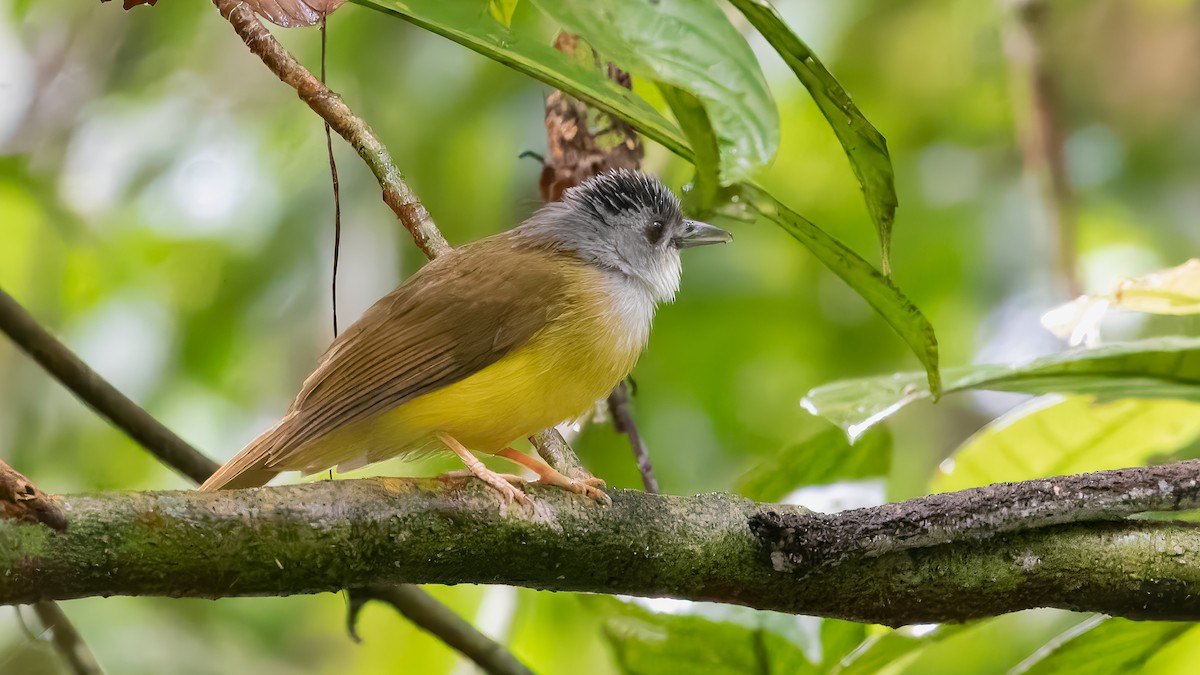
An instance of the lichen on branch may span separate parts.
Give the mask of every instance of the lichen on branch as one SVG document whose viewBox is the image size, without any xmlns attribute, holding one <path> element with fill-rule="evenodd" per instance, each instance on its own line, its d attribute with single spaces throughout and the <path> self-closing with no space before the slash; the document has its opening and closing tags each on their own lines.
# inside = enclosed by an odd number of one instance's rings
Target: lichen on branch
<svg viewBox="0 0 1200 675">
<path fill-rule="evenodd" d="M 361 479 L 202 494 L 190 491 L 113 493 L 62 497 L 70 525 L 64 534 L 40 526 L 0 522 L 0 604 L 112 594 L 205 597 L 280 595 L 325 592 L 382 583 L 500 583 L 539 589 L 673 597 L 734 603 L 758 608 L 895 625 L 917 622 L 959 621 L 1034 607 L 1058 607 L 1142 618 L 1200 619 L 1191 591 L 1200 581 L 1200 529 L 1186 523 L 1152 522 L 1084 523 L 1023 531 L 874 555 L 850 553 L 838 564 L 797 571 L 750 528 L 751 521 L 771 512 L 805 516 L 804 509 L 755 502 L 725 494 L 678 497 L 613 490 L 613 506 L 605 508 L 560 490 L 533 487 L 534 507 L 508 506 L 479 482 L 463 479 Z"/>
</svg>

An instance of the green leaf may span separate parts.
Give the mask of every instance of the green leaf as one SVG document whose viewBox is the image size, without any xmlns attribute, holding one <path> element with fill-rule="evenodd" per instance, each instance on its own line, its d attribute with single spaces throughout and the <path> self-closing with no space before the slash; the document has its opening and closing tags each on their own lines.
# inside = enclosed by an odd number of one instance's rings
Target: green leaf
<svg viewBox="0 0 1200 675">
<path fill-rule="evenodd" d="M 1030 393 L 1092 394 L 1109 398 L 1161 398 L 1200 401 L 1200 338 L 1167 337 L 1072 351 L 1040 358 L 1019 366 L 981 365 L 947 369 L 944 393 L 975 389 Z M 844 429 L 853 437 L 912 402 L 932 397 L 919 373 L 901 373 L 885 376 L 838 382 L 811 390 L 801 404 L 812 413 L 823 416 Z"/>
<path fill-rule="evenodd" d="M 512 18 L 519 0 L 488 0 L 488 6 L 489 12 L 494 19 L 506 27 L 510 26 Z"/>
<path fill-rule="evenodd" d="M 925 626 L 926 630 L 914 631 L 915 626 L 892 630 L 875 637 L 870 637 L 846 656 L 836 665 L 826 670 L 829 675 L 875 675 L 881 672 L 896 672 L 917 658 L 928 647 L 963 631 L 965 627 L 960 625 L 938 625 L 933 627 Z"/>
<path fill-rule="evenodd" d="M 674 86 L 695 95 L 703 104 L 718 138 L 722 181 L 726 184 L 748 177 L 752 171 L 772 160 L 779 145 L 779 115 L 751 47 L 713 0 L 605 0 L 533 0 L 544 12 L 560 23 L 565 30 L 579 35 L 602 55 L 632 73 Z"/>
<path fill-rule="evenodd" d="M 681 130 L 641 98 L 608 78 L 600 71 L 583 67 L 550 46 L 521 37 L 493 19 L 486 7 L 481 4 L 435 0 L 354 0 L 360 4 L 404 19 L 422 28 L 447 38 L 489 58 L 550 85 L 632 124 L 642 133 L 688 161 L 693 161 L 693 154 Z"/>
<path fill-rule="evenodd" d="M 828 671 L 836 667 L 851 653 L 867 639 L 870 626 L 865 624 L 834 619 L 821 619 L 820 636 L 822 649 L 821 662 L 822 670 Z"/>
<path fill-rule="evenodd" d="M 633 675 L 686 675 L 691 673 L 709 675 L 740 675 L 744 673 L 756 673 L 785 675 L 817 672 L 800 648 L 785 638 L 766 628 L 750 628 L 739 624 L 712 620 L 698 615 L 654 613 L 635 604 L 614 601 L 603 603 L 613 613 L 604 623 L 604 632 L 615 653 L 615 659 L 621 672 Z"/>
<path fill-rule="evenodd" d="M 1098 404 L 1092 396 L 1048 397 L 1038 398 L 1002 416 L 976 434 L 953 454 L 953 470 L 941 473 L 931 482 L 931 492 L 952 491 L 980 485 L 1141 465 L 1160 455 L 1181 449 L 1200 438 L 1200 403 L 1175 400 L 1127 399 Z"/>
<path fill-rule="evenodd" d="M 786 24 L 770 4 L 764 0 L 730 0 L 733 4 L 767 40 L 783 59 L 807 89 L 843 147 L 864 194 L 865 201 L 880 240 L 883 274 L 889 277 L 891 236 L 895 212 L 898 202 L 894 185 L 894 172 L 885 139 L 855 106 L 849 96 L 812 51 Z"/>
<path fill-rule="evenodd" d="M 1194 624 L 1179 622 L 1140 622 L 1123 619 L 1098 617 L 1071 629 L 1042 648 L 1036 654 L 1009 672 L 1030 675 L 1048 675 L 1067 672 L 1086 673 L 1090 675 L 1119 675 L 1132 672 L 1140 672 L 1140 666 L 1155 653 L 1192 629 Z"/>
<path fill-rule="evenodd" d="M 788 447 L 760 462 L 742 477 L 738 493 L 757 501 L 777 501 L 800 486 L 826 484 L 842 480 L 851 480 L 886 475 L 890 466 L 892 438 L 885 426 L 874 429 L 851 444 L 841 430 L 835 427 L 831 427 L 799 443 Z"/>
<path fill-rule="evenodd" d="M 719 174 L 720 157 L 717 138 L 700 101 L 687 92 L 667 84 L 659 84 L 660 91 L 682 128 L 695 152 L 694 164 L 697 169 L 693 189 L 684 195 L 686 207 L 689 213 L 704 214 L 711 208 L 720 185 Z"/>
<path fill-rule="evenodd" d="M 775 222 L 804 245 L 829 269 L 836 274 L 871 305 L 904 340 L 925 367 L 928 386 L 927 392 L 940 393 L 941 381 L 938 369 L 938 352 L 936 335 L 932 326 L 923 314 L 892 282 L 853 251 L 809 221 L 791 210 L 760 188 L 743 182 L 737 186 L 737 192 L 730 197 Z"/>
</svg>

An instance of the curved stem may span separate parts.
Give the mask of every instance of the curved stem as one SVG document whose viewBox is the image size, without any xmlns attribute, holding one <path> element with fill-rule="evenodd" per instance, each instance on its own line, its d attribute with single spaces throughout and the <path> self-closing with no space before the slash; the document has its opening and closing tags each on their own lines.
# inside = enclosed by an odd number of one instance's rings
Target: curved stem
<svg viewBox="0 0 1200 675">
<path fill-rule="evenodd" d="M 91 651 L 61 608 L 56 603 L 49 601 L 42 601 L 34 604 L 33 608 L 42 624 L 50 631 L 53 644 L 74 675 L 103 675 L 103 672 Z"/>
<path fill-rule="evenodd" d="M 532 675 L 532 671 L 500 644 L 478 631 L 468 622 L 451 612 L 446 612 L 444 607 L 426 591 L 410 584 L 392 585 L 377 584 L 349 590 L 351 607 L 348 617 L 348 623 L 351 635 L 356 637 L 354 627 L 358 614 L 363 606 L 371 600 L 386 602 L 406 618 L 471 659 L 485 672 L 494 675 Z"/>
</svg>

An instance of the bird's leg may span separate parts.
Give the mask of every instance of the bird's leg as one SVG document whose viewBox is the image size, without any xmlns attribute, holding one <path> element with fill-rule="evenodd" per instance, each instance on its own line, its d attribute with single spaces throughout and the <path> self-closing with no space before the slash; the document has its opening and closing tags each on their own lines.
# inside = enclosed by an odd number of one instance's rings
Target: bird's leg
<svg viewBox="0 0 1200 675">
<path fill-rule="evenodd" d="M 513 474 L 496 472 L 496 475 L 502 479 L 510 483 L 518 486 L 527 485 L 529 480 L 521 476 Z M 440 479 L 474 477 L 474 473 L 467 469 L 460 469 L 446 472 L 436 477 Z"/>
<path fill-rule="evenodd" d="M 503 457 L 528 468 L 539 476 L 539 483 L 556 486 L 588 497 L 598 502 L 611 505 L 611 500 L 600 488 L 605 485 L 604 480 L 594 477 L 579 480 L 567 477 L 540 459 L 520 452 L 512 448 L 504 448 L 496 453 L 497 456 Z"/>
<path fill-rule="evenodd" d="M 497 491 L 509 502 L 516 501 L 521 504 L 530 504 L 529 499 L 523 492 L 507 482 L 503 477 L 489 469 L 465 447 L 450 435 L 439 431 L 435 436 L 461 459 L 469 471 Z"/>
</svg>

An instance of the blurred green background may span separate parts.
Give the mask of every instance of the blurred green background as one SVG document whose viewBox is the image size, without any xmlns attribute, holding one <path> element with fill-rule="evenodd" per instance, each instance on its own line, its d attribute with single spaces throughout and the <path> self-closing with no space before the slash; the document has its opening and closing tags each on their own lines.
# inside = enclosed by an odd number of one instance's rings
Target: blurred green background
<svg viewBox="0 0 1200 675">
<path fill-rule="evenodd" d="M 223 462 L 280 415 L 329 340 L 332 203 L 320 121 L 253 57 L 209 3 L 172 0 L 126 12 L 114 4 L 0 1 L 0 283 L 97 370 L 196 446 Z M 815 49 L 890 144 L 900 201 L 893 250 L 894 279 L 937 327 L 944 365 L 1021 360 L 1060 348 L 1037 318 L 1063 298 L 1050 280 L 1051 256 L 1015 142 L 1012 86 L 997 4 L 975 0 L 865 1 L 791 0 L 778 5 L 790 25 Z M 826 428 L 797 405 L 808 389 L 838 379 L 920 368 L 910 352 L 870 308 L 782 231 L 762 223 L 736 227 L 736 245 L 689 253 L 679 300 L 659 313 L 648 350 L 633 373 L 639 386 L 634 408 L 664 491 L 680 494 L 728 490 L 759 460 Z M 1086 290 L 1107 291 L 1117 279 L 1181 263 L 1200 249 L 1200 7 L 1180 0 L 1062 0 L 1049 12 L 1050 62 L 1062 85 L 1067 160 L 1079 207 L 1080 266 Z M 329 81 L 380 135 L 449 240 L 458 244 L 510 227 L 537 208 L 539 165 L 517 154 L 545 149 L 541 106 L 549 88 L 410 24 L 349 5 L 330 19 Z M 112 598 L 63 602 L 102 664 L 112 673 L 463 673 L 472 667 L 383 606 L 369 605 L 360 621 L 361 646 L 346 637 L 342 596 L 219 600 Z M 50 492 L 186 488 L 188 484 L 72 398 L 4 340 L 0 340 L 0 456 Z M 761 38 L 751 37 L 782 113 L 782 148 L 760 177 L 775 195 L 874 261 L 876 239 L 843 151 L 809 97 Z M 611 673 L 618 668 L 602 630 L 605 606 L 577 596 L 498 587 L 430 589 L 540 672 Z M 804 491 L 806 505 L 826 509 L 923 495 L 947 453 L 1019 398 L 970 395 L 909 408 L 893 420 L 894 456 L 889 477 Z M 338 304 L 343 327 L 424 261 L 380 198 L 374 179 L 345 144 L 337 140 L 344 217 Z M 907 673 L 1002 673 L 1082 616 L 1038 610 L 975 624 L 924 651 Z M 641 487 L 627 443 L 606 424 L 594 424 L 575 443 L 584 463 L 615 487 Z M 59 672 L 55 654 L 21 629 L 32 613 L 0 608 L 0 672 Z M 690 167 L 651 145 L 644 165 L 678 187 L 690 177 Z M 275 31 L 284 44 L 315 70 L 320 36 L 311 30 Z M 432 474 L 455 467 L 450 459 L 372 467 L 383 474 Z M 551 37 L 554 30 L 529 3 L 521 2 L 513 25 Z M 1153 672 L 1184 672 L 1186 649 L 1158 657 Z M 1115 338 L 1145 329 L 1136 317 L 1110 327 Z M 1173 331 L 1197 333 L 1196 319 L 1177 319 Z"/>
</svg>

